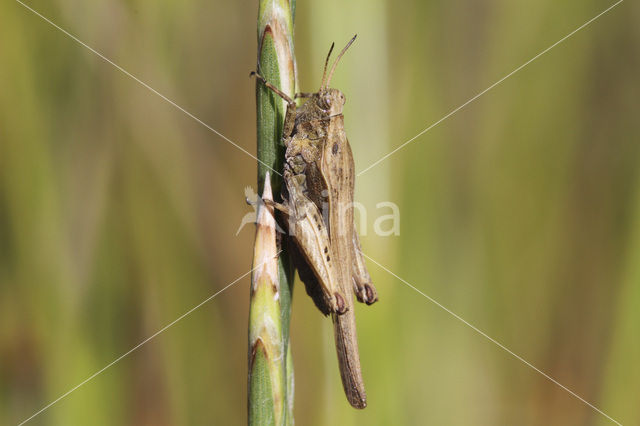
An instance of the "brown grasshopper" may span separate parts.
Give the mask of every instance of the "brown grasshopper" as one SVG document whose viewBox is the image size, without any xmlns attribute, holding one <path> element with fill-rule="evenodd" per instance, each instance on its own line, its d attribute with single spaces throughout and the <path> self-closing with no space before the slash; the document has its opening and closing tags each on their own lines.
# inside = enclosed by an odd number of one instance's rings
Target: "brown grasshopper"
<svg viewBox="0 0 640 426">
<path fill-rule="evenodd" d="M 331 313 L 342 381 L 348 401 L 356 408 L 366 408 L 366 395 L 362 378 L 358 349 L 354 309 L 351 291 L 354 291 L 358 300 L 369 305 L 377 301 L 378 297 L 367 270 L 360 248 L 359 236 L 355 230 L 353 213 L 354 165 L 351 149 L 344 130 L 343 107 L 346 99 L 341 91 L 328 87 L 338 62 L 355 39 L 355 35 L 339 54 L 327 77 L 327 69 L 333 44 L 326 59 L 321 86 L 318 92 L 295 95 L 309 99 L 300 107 L 288 96 L 256 73 L 252 73 L 269 88 L 285 100 L 288 105 L 284 123 L 283 138 L 286 147 L 284 177 L 286 191 L 283 195 L 284 204 L 273 204 L 289 217 L 289 232 L 303 258 L 296 266 L 308 292 L 324 315 Z M 328 216 L 319 216 L 325 204 L 328 208 Z"/>
</svg>

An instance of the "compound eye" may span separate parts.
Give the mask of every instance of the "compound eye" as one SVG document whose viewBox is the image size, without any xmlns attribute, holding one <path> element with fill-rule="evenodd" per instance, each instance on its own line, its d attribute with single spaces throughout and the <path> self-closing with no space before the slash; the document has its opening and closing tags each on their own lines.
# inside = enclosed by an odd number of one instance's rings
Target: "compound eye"
<svg viewBox="0 0 640 426">
<path fill-rule="evenodd" d="M 323 109 L 327 110 L 330 108 L 331 104 L 331 99 L 329 95 L 326 95 L 321 98 L 321 105 Z"/>
</svg>

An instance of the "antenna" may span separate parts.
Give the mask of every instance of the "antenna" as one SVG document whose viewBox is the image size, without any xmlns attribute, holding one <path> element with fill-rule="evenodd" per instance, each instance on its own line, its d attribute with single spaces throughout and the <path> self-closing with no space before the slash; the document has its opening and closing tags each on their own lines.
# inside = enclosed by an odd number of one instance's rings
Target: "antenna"
<svg viewBox="0 0 640 426">
<path fill-rule="evenodd" d="M 325 89 L 326 74 L 329 60 L 332 52 L 334 48 L 335 43 L 332 43 L 328 54 L 325 61 L 323 73 L 323 76 L 320 91 L 321 89 L 321 91 Z"/>
<path fill-rule="evenodd" d="M 328 78 L 326 82 L 325 89 L 329 84 L 332 78 L 334 72 L 338 63 L 346 51 L 351 45 L 355 40 L 357 36 L 357 33 L 347 44 L 342 50 L 338 56 L 331 69 Z M 323 79 L 323 85 L 324 83 L 324 77 Z"/>
</svg>

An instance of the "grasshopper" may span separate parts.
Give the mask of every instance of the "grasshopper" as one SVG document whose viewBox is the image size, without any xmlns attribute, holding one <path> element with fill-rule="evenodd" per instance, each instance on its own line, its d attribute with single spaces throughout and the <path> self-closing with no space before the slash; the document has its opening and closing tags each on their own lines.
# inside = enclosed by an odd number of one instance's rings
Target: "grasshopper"
<svg viewBox="0 0 640 426">
<path fill-rule="evenodd" d="M 285 188 L 287 193 L 283 193 L 284 204 L 273 203 L 276 208 L 289 216 L 289 232 L 304 260 L 295 264 L 308 292 L 322 313 L 331 315 L 343 388 L 350 404 L 356 408 L 366 408 L 366 396 L 360 365 L 352 291 L 360 302 L 370 305 L 378 300 L 377 292 L 371 281 L 360 247 L 359 236 L 355 230 L 353 212 L 353 198 L 355 177 L 353 156 L 344 128 L 343 108 L 346 98 L 339 89 L 328 88 L 337 64 L 355 39 L 355 35 L 342 50 L 327 75 L 328 64 L 334 45 L 330 49 L 325 62 L 321 86 L 317 92 L 296 94 L 296 98 L 309 98 L 300 107 L 288 96 L 256 73 L 252 73 L 268 88 L 288 102 L 283 131 L 283 140 L 286 147 L 284 173 Z M 328 215 L 320 216 L 319 211 L 328 206 Z"/>
</svg>

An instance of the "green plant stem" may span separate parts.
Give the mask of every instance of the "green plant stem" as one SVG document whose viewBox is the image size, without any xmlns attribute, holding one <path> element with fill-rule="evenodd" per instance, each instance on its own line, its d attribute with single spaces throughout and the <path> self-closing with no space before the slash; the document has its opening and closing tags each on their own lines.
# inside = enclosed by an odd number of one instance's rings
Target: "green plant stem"
<svg viewBox="0 0 640 426">
<path fill-rule="evenodd" d="M 253 274 L 250 306 L 249 335 L 249 373 L 248 412 L 250 425 L 293 425 L 293 367 L 289 342 L 289 329 L 293 280 L 293 271 L 284 245 L 274 268 L 277 272 L 277 278 L 270 274 Z M 293 17 L 296 3 L 283 0 L 261 0 L 259 4 L 258 21 L 258 72 L 270 82 L 291 96 L 295 94 L 295 61 L 293 45 Z M 265 180 L 270 177 L 270 183 L 266 187 L 278 198 L 280 193 L 282 165 L 285 147 L 282 142 L 282 133 L 286 104 L 261 84 L 256 83 L 257 121 L 258 187 L 261 195 L 265 189 Z M 275 250 L 275 231 L 271 232 L 266 224 L 258 223 L 254 253 L 254 268 L 261 259 L 268 259 Z"/>
</svg>

